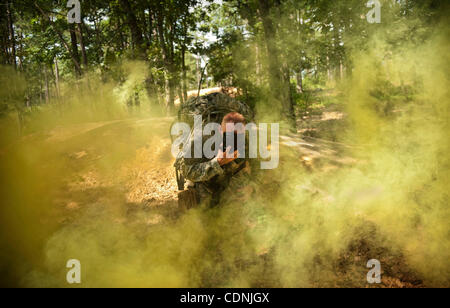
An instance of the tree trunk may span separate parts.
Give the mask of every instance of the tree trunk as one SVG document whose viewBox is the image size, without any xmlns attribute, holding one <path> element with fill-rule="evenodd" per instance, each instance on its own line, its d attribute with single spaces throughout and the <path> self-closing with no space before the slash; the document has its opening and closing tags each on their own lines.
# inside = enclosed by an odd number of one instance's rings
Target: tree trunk
<svg viewBox="0 0 450 308">
<path fill-rule="evenodd" d="M 174 104 L 174 84 L 173 67 L 165 37 L 163 15 L 162 9 L 160 6 L 159 9 L 157 19 L 158 34 L 160 45 L 162 49 L 163 53 L 163 60 L 165 64 L 166 68 L 166 84 L 167 106 L 167 110 L 169 113 L 173 110 Z"/>
<path fill-rule="evenodd" d="M 120 50 L 122 51 L 126 49 L 127 47 L 127 37 L 126 39 L 123 33 L 123 31 L 122 22 L 120 18 L 121 17 L 117 18 L 117 27 L 116 31 L 119 33 L 120 43 Z"/>
<path fill-rule="evenodd" d="M 2 64 L 9 64 L 9 58 L 10 58 L 8 50 L 8 42 L 7 35 L 4 35 L 2 41 L 2 55 L 1 53 L 2 60 Z"/>
<path fill-rule="evenodd" d="M 303 93 L 303 82 L 302 73 L 302 69 L 300 66 L 299 68 L 296 75 L 297 83 L 297 93 Z"/>
<path fill-rule="evenodd" d="M 200 85 L 202 73 L 201 63 L 201 59 L 200 54 L 197 54 L 196 65 L 197 81 L 197 86 L 199 87 Z"/>
<path fill-rule="evenodd" d="M 283 87 L 282 90 L 284 94 L 285 92 L 286 97 L 282 98 L 286 100 L 283 107 L 285 111 L 283 112 L 285 113 L 288 120 L 288 124 L 289 124 L 292 131 L 296 133 L 296 123 L 294 105 L 294 99 L 291 90 L 290 78 L 291 76 L 291 71 L 287 63 L 285 61 L 282 66 L 282 83 Z"/>
<path fill-rule="evenodd" d="M 184 97 L 183 92 L 181 84 L 178 88 L 177 86 L 179 100 L 180 102 L 180 104 L 184 104 Z"/>
<path fill-rule="evenodd" d="M 327 78 L 328 82 L 331 82 L 332 80 L 332 76 L 330 68 L 330 63 L 329 56 L 326 57 L 327 63 Z"/>
<path fill-rule="evenodd" d="M 8 24 L 10 39 L 11 53 L 12 59 L 11 63 L 13 64 L 15 69 L 17 69 L 16 52 L 16 48 L 15 44 L 16 44 L 15 40 L 15 36 L 13 22 L 12 10 L 9 2 L 6 5 Z"/>
<path fill-rule="evenodd" d="M 81 67 L 78 67 L 79 66 L 80 62 L 80 58 L 78 50 L 78 45 L 75 28 L 74 24 L 71 24 L 70 27 L 69 32 L 70 30 L 71 45 L 72 51 L 73 56 L 78 64 L 78 66 L 76 64 L 75 67 L 75 71 L 78 76 L 82 76 Z"/>
<path fill-rule="evenodd" d="M 185 60 L 185 55 L 186 51 L 184 46 L 182 49 L 182 89 L 184 101 L 187 101 L 188 97 L 187 90 L 187 70 Z"/>
<path fill-rule="evenodd" d="M 165 78 L 165 88 L 164 86 L 165 93 L 165 97 L 166 111 L 170 112 L 170 107 L 171 109 L 170 102 L 170 98 L 171 96 L 170 91 L 171 87 L 170 86 L 170 82 L 169 78 L 168 73 L 166 70 L 164 74 Z"/>
<path fill-rule="evenodd" d="M 255 61 L 256 69 L 255 67 L 257 82 L 258 86 L 262 85 L 262 80 L 261 71 L 262 73 L 261 56 L 260 48 L 257 41 L 255 44 L 255 55 L 256 53 Z"/>
<path fill-rule="evenodd" d="M 148 49 L 150 46 L 151 38 L 149 35 L 150 32 L 148 30 L 148 21 L 146 15 L 145 9 L 141 8 L 139 12 L 140 22 L 141 24 L 142 22 L 142 32 L 143 38 L 145 42 L 145 45 Z"/>
<path fill-rule="evenodd" d="M 75 54 L 73 54 L 68 44 L 64 38 L 63 34 L 55 27 L 53 27 L 59 38 L 62 44 L 71 58 L 74 64 L 75 68 L 75 71 L 80 77 L 82 73 L 80 64 L 79 57 L 77 58 Z M 52 22 L 48 15 L 43 11 L 37 3 L 38 2 L 34 2 L 35 7 L 40 11 L 43 17 L 47 19 L 50 24 L 52 24 Z M 76 36 L 75 38 L 75 44 L 76 42 Z M 72 35 L 72 30 L 71 32 L 71 37 Z"/>
<path fill-rule="evenodd" d="M 23 38 L 23 33 L 19 32 L 20 41 L 19 44 L 19 49 L 18 54 L 19 64 L 18 66 L 20 71 L 24 71 L 24 67 L 23 64 L 24 60 L 23 51 L 23 42 L 24 36 Z"/>
<path fill-rule="evenodd" d="M 40 89 L 39 94 L 39 104 L 42 105 L 43 98 L 42 97 L 43 90 L 42 85 L 42 73 L 40 68 L 39 73 L 40 76 L 39 81 L 39 85 Z"/>
<path fill-rule="evenodd" d="M 170 74 L 168 78 L 169 95 L 168 100 L 168 110 L 170 114 L 174 109 L 175 94 L 175 90 L 176 84 L 175 86 L 175 81 L 171 73 Z"/>
<path fill-rule="evenodd" d="M 9 31 L 6 30 L 3 24 L 0 26 L 0 60 L 0 65 L 3 64 L 8 64 L 8 52 L 7 48 L 8 44 L 7 40 L 8 42 Z M 0 21 L 3 23 L 3 22 L 5 11 L 0 11 Z"/>
<path fill-rule="evenodd" d="M 94 27 L 96 35 L 96 44 L 97 58 L 98 63 L 100 63 L 102 59 L 103 55 L 102 50 L 102 46 L 100 36 L 100 31 L 98 22 L 97 18 L 98 17 L 94 18 Z"/>
<path fill-rule="evenodd" d="M 291 129 L 295 129 L 296 125 L 293 104 L 291 97 L 288 80 L 286 80 L 286 68 L 281 68 L 280 53 L 276 45 L 276 32 L 270 13 L 270 3 L 265 0 L 259 0 L 259 12 L 262 20 L 269 65 L 269 79 L 271 90 L 271 99 L 277 102 L 278 112 L 280 113 L 281 117 L 286 119 Z"/>
<path fill-rule="evenodd" d="M 84 24 L 80 23 L 81 24 L 77 24 L 77 30 L 78 38 L 80 43 L 81 51 L 83 62 L 84 68 L 86 72 L 88 68 L 88 62 L 86 50 L 84 40 L 83 32 L 83 28 Z"/>
<path fill-rule="evenodd" d="M 57 58 L 54 59 L 54 63 L 55 69 L 54 67 L 55 73 L 55 79 L 56 93 L 58 98 L 60 97 L 60 93 L 59 76 L 59 68 Z"/>
<path fill-rule="evenodd" d="M 149 46 L 151 46 L 154 34 L 154 28 L 153 23 L 154 19 L 154 15 L 151 8 L 149 8 L 148 27 L 148 34 Z"/>
<path fill-rule="evenodd" d="M 45 101 L 47 105 L 49 102 L 49 82 L 48 78 L 47 65 L 44 65 L 44 72 L 45 88 Z"/>
<path fill-rule="evenodd" d="M 139 54 L 137 55 L 139 58 L 144 56 L 143 40 L 142 31 L 138 24 L 136 16 L 133 10 L 129 1 L 130 0 L 121 0 L 120 2 L 127 16 L 127 22 L 131 32 L 133 49 Z"/>
<path fill-rule="evenodd" d="M 170 73 L 169 78 L 169 84 L 170 88 L 169 95 L 169 109 L 171 112 L 174 108 L 175 95 L 177 87 L 179 87 L 179 75 L 175 67 L 175 61 L 174 42 L 173 38 L 171 35 L 167 35 L 169 38 L 168 46 L 170 47 L 169 52 L 168 64 L 168 68 Z"/>
</svg>

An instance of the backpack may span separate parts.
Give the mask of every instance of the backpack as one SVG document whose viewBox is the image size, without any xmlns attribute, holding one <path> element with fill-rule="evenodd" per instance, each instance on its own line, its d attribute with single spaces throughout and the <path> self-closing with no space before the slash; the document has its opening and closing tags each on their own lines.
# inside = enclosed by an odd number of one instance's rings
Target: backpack
<svg viewBox="0 0 450 308">
<path fill-rule="evenodd" d="M 201 115 L 203 119 L 203 124 L 215 122 L 220 124 L 225 115 L 231 112 L 237 112 L 241 114 L 249 121 L 253 119 L 253 113 L 249 107 L 249 106 L 229 96 L 222 93 L 212 93 L 198 98 L 196 97 L 188 99 L 185 103 L 181 104 L 178 114 L 178 121 L 186 123 L 192 126 L 194 122 L 194 115 Z"/>
<path fill-rule="evenodd" d="M 248 105 L 222 93 L 214 93 L 203 96 L 191 98 L 181 105 L 178 114 L 178 122 L 188 123 L 192 129 L 190 134 L 192 135 L 194 120 L 194 116 L 198 115 L 202 115 L 202 124 L 205 125 L 209 123 L 221 123 L 224 116 L 231 112 L 237 112 L 243 115 L 248 122 L 253 121 L 254 113 Z M 177 184 L 180 191 L 184 190 L 185 180 L 182 173 L 183 157 L 183 152 L 181 148 L 175 162 L 174 166 L 176 170 Z"/>
</svg>

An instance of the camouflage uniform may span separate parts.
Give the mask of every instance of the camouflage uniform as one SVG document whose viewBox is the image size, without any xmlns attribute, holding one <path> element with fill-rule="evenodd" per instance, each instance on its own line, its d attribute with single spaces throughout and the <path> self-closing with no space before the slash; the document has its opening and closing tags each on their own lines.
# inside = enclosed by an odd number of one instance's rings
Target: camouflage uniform
<svg viewBox="0 0 450 308">
<path fill-rule="evenodd" d="M 249 166 L 248 160 L 239 158 L 225 166 L 220 166 L 216 158 L 213 159 L 203 158 L 185 158 L 177 159 L 175 166 L 180 168 L 185 179 L 189 181 L 188 186 L 194 186 L 201 204 L 207 206 L 214 206 L 219 203 L 222 193 L 226 188 L 230 186 L 230 182 L 238 183 L 238 178 L 243 176 L 242 170 Z M 197 115 L 202 115 L 203 121 L 203 125 L 214 122 L 220 124 L 224 116 L 231 112 L 237 112 L 243 115 L 247 121 L 253 120 L 253 113 L 247 105 L 236 100 L 222 93 L 213 93 L 199 98 L 192 98 L 181 106 L 178 116 L 178 120 L 192 125 L 194 116 Z M 194 140 L 191 140 L 191 149 L 194 149 L 193 144 Z M 204 137 L 202 143 L 203 144 L 209 137 Z"/>
<path fill-rule="evenodd" d="M 248 172 L 250 165 L 247 159 L 239 158 L 223 166 L 219 165 L 217 158 L 209 159 L 205 157 L 200 158 L 183 158 L 182 168 L 184 176 L 190 183 L 187 184 L 194 187 L 197 192 L 200 202 L 203 206 L 210 207 L 217 205 L 220 201 L 223 191 L 227 189 L 232 183 L 235 186 L 239 186 L 248 180 Z M 191 143 L 191 149 L 193 149 L 193 140 Z"/>
<path fill-rule="evenodd" d="M 208 233 L 202 259 L 210 262 L 202 261 L 199 272 L 202 278 L 202 284 L 207 287 L 214 287 L 225 285 L 234 279 L 236 272 L 248 267 L 247 264 L 253 264 L 260 261 L 251 253 L 255 250 L 253 243 L 254 233 L 266 230 L 264 226 L 265 212 L 264 206 L 259 206 L 260 201 L 265 197 L 261 192 L 258 176 L 260 171 L 260 160 L 239 158 L 223 166 L 219 165 L 217 158 L 186 158 L 181 156 L 177 160 L 175 165 L 188 181 L 188 186 L 194 186 L 201 207 L 208 208 L 207 215 L 202 215 L 201 218 Z M 241 113 L 249 123 L 254 119 L 249 107 L 220 93 L 215 93 L 196 100 L 190 100 L 184 110 L 180 110 L 179 121 L 192 124 L 192 116 L 201 114 L 204 121 L 203 125 L 212 122 L 220 124 L 227 113 L 235 111 Z M 194 141 L 191 133 L 190 141 L 191 157 L 194 157 Z M 246 143 L 245 155 L 249 153 L 248 149 L 249 141 L 246 137 Z M 202 146 L 210 136 L 206 136 L 202 140 Z M 230 248 L 235 252 L 230 259 Z M 185 149 L 179 153 L 185 153 Z"/>
</svg>

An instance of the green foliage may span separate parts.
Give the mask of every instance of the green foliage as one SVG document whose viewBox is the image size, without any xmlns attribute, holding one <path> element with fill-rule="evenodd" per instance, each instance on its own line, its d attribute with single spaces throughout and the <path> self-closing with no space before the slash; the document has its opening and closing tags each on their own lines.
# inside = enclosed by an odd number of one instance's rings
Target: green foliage
<svg viewBox="0 0 450 308">
<path fill-rule="evenodd" d="M 313 93 L 310 91 L 306 91 L 302 93 L 295 93 L 294 97 L 298 111 L 301 117 L 305 116 L 310 112 L 314 99 Z"/>
<path fill-rule="evenodd" d="M 215 1 L 183 0 L 164 0 L 158 1 L 138 0 L 82 1 L 82 23 L 78 25 L 68 24 L 66 15 L 68 10 L 62 1 L 39 0 L 30 2 L 17 0 L 0 13 L 0 44 L 1 64 L 12 65 L 16 62 L 16 69 L 26 81 L 23 97 L 12 104 L 3 103 L 1 109 L 3 114 L 12 109 L 31 111 L 44 104 L 53 103 L 59 105 L 64 83 L 77 84 L 80 80 L 99 77 L 104 83 L 113 83 L 120 90 L 127 82 L 128 75 L 123 70 L 123 64 L 130 60 L 142 61 L 146 74 L 135 87 L 139 88 L 139 93 L 150 97 L 150 108 L 172 110 L 176 98 L 183 100 L 189 90 L 197 90 L 203 66 L 208 63 L 202 87 L 218 85 L 238 88 L 241 99 L 264 112 L 276 113 L 282 110 L 284 115 L 294 112 L 289 106 L 297 106 L 306 113 L 312 104 L 309 91 L 340 86 L 341 82 L 351 75 L 355 67 L 353 56 L 359 53 L 363 54 L 372 47 L 369 42 L 378 36 L 386 37 L 386 56 L 395 51 L 406 52 L 404 42 L 419 44 L 423 43 L 444 15 L 446 5 L 436 1 L 426 1 L 420 4 L 414 1 L 383 1 L 382 24 L 369 24 L 364 17 L 368 10 L 364 1 L 356 0 L 329 1 L 325 0 L 303 1 L 286 0 L 278 1 L 244 0 Z M 384 75 L 371 93 L 381 112 L 392 112 L 397 104 L 412 99 L 414 85 L 389 85 Z M 13 27 L 14 37 L 10 35 L 9 21 Z M 429 27 L 420 26 L 428 22 Z"/>
<path fill-rule="evenodd" d="M 26 82 L 23 76 L 18 73 L 11 67 L 0 67 L 0 85 L 1 83 L 0 92 L 0 115 L 6 115 L 12 111 L 21 111 L 24 109 L 24 105 L 26 89 Z"/>
</svg>

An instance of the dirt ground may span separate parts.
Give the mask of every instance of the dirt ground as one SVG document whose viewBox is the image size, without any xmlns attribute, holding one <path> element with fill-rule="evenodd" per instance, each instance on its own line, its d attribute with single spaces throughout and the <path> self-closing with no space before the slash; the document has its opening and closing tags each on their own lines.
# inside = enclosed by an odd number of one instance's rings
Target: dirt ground
<svg viewBox="0 0 450 308">
<path fill-rule="evenodd" d="M 144 228 L 175 220 L 182 214 L 177 208 L 177 192 L 169 132 L 172 118 L 148 118 L 119 121 L 83 124 L 67 127 L 61 127 L 46 133 L 41 133 L 26 137 L 27 142 L 31 148 L 40 149 L 38 157 L 42 158 L 39 168 L 49 173 L 53 180 L 51 197 L 54 207 L 49 219 L 56 220 L 59 226 L 74 224 L 83 212 L 100 203 L 110 205 L 110 210 L 115 211 L 114 222 Z M 281 136 L 281 145 L 298 151 L 298 159 L 302 167 L 309 172 L 329 172 L 338 168 L 350 167 L 359 162 L 347 154 L 350 146 L 328 138 L 320 138 L 323 130 L 329 132 L 329 127 L 335 127 L 345 120 L 345 113 L 332 107 L 319 110 L 302 120 L 298 133 Z M 369 287 L 370 285 L 354 281 L 354 277 L 365 277 L 367 270 L 365 263 L 368 257 L 375 254 L 383 257 L 380 261 L 388 266 L 383 268 L 382 283 L 376 287 L 423 287 L 422 281 L 413 273 L 407 270 L 402 255 L 372 242 L 363 236 L 359 241 L 355 242 L 340 258 L 336 265 L 336 276 L 327 280 L 312 282 L 313 287 Z M 321 193 L 319 187 L 304 187 L 305 193 Z M 59 161 L 57 172 L 52 173 L 55 161 Z M 316 265 L 319 272 L 321 261 L 317 259 Z M 261 285 L 278 286 L 269 282 Z"/>
</svg>

